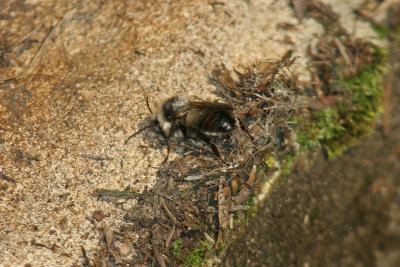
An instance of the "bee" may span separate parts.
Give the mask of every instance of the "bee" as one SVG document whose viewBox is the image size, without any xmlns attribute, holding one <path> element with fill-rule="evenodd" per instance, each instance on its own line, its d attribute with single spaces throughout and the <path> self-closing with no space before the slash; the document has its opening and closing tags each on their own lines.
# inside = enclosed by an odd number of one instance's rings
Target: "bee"
<svg viewBox="0 0 400 267">
<path fill-rule="evenodd" d="M 217 102 L 195 101 L 190 101 L 186 96 L 175 96 L 168 98 L 161 102 L 155 114 L 151 111 L 147 95 L 146 102 L 149 111 L 153 114 L 152 123 L 133 134 L 125 141 L 125 145 L 133 136 L 150 127 L 155 126 L 168 141 L 167 155 L 162 164 L 164 164 L 168 159 L 172 145 L 172 138 L 178 136 L 195 140 L 200 140 L 209 145 L 214 155 L 224 163 L 228 165 L 228 163 L 222 159 L 221 155 L 217 147 L 210 139 L 211 136 L 222 136 L 228 134 L 239 127 L 253 140 L 253 138 L 247 130 L 242 121 L 238 119 L 235 113 L 235 108 L 229 104 Z"/>
</svg>

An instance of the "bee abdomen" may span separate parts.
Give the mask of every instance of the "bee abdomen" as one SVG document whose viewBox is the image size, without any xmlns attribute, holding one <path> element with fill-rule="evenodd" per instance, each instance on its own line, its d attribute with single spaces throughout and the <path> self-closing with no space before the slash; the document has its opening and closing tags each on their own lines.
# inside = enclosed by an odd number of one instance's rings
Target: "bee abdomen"
<svg viewBox="0 0 400 267">
<path fill-rule="evenodd" d="M 232 113 L 227 111 L 220 111 L 216 112 L 203 114 L 188 114 L 187 123 L 193 127 L 205 132 L 216 133 L 226 133 L 232 131 L 235 127 L 236 121 Z"/>
</svg>

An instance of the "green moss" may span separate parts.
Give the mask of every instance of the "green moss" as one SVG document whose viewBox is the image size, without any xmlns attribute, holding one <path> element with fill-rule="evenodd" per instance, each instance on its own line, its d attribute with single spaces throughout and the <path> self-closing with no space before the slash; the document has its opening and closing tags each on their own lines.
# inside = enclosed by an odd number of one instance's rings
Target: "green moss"
<svg viewBox="0 0 400 267">
<path fill-rule="evenodd" d="M 281 160 L 281 173 L 282 175 L 286 175 L 290 173 L 292 165 L 293 165 L 294 159 L 295 159 L 297 155 L 296 153 L 291 153 L 293 154 L 288 154 L 285 158 Z"/>
<path fill-rule="evenodd" d="M 205 256 L 207 252 L 211 249 L 211 245 L 206 241 L 200 241 L 200 242 L 192 251 L 189 255 L 187 255 L 184 261 L 186 263 L 183 265 L 188 267 L 191 266 L 202 266 L 205 262 Z"/>
<path fill-rule="evenodd" d="M 172 266 L 202 266 L 205 262 L 207 258 L 209 258 L 210 254 L 213 253 L 212 247 L 208 241 L 198 236 L 197 238 L 199 238 L 197 242 L 191 242 L 184 244 L 182 240 L 177 240 L 174 242 L 170 251 L 170 258 Z"/>
<path fill-rule="evenodd" d="M 338 80 L 336 86 L 342 89 L 343 95 L 330 109 L 314 112 L 311 118 L 307 120 L 303 118 L 299 119 L 302 126 L 297 130 L 297 140 L 300 145 L 300 150 L 303 151 L 311 147 L 323 147 L 326 151 L 329 157 L 334 157 L 339 155 L 348 147 L 352 145 L 363 136 L 371 131 L 374 123 L 381 110 L 382 82 L 382 77 L 384 70 L 383 64 L 385 56 L 384 51 L 375 47 L 375 61 L 360 68 L 356 74 Z"/>
<path fill-rule="evenodd" d="M 378 35 L 378 39 L 384 39 L 388 37 L 390 33 L 390 29 L 381 24 L 373 24 L 371 25 L 373 29 L 377 34 Z"/>
<path fill-rule="evenodd" d="M 244 202 L 243 204 L 248 206 L 250 207 L 249 209 L 245 211 L 245 215 L 247 220 L 253 217 L 255 212 L 255 199 L 254 199 L 256 195 L 253 193 L 252 193 L 249 198 L 249 199 Z"/>
<path fill-rule="evenodd" d="M 176 259 L 180 258 L 181 257 L 182 249 L 181 244 L 182 246 L 182 240 L 177 240 L 173 243 L 172 250 L 172 256 Z"/>
</svg>

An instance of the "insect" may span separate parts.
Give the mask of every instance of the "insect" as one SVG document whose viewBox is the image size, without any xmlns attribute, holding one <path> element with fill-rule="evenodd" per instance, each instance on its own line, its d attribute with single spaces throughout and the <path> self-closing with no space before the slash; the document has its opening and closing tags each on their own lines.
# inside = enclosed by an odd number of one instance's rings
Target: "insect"
<svg viewBox="0 0 400 267">
<path fill-rule="evenodd" d="M 163 135 L 168 141 L 168 147 L 166 157 L 162 163 L 163 165 L 168 159 L 172 144 L 172 138 L 175 136 L 181 136 L 185 138 L 190 138 L 194 140 L 201 140 L 209 145 L 214 155 L 223 162 L 228 165 L 228 163 L 223 160 L 219 151 L 215 144 L 211 141 L 210 136 L 219 136 L 230 133 L 239 126 L 253 141 L 253 138 L 244 126 L 243 122 L 236 117 L 235 108 L 229 104 L 225 103 L 200 101 L 190 101 L 186 96 L 173 96 L 161 102 L 155 114 L 151 111 L 147 95 L 146 99 L 147 107 L 153 115 L 151 124 L 141 129 L 130 136 L 125 142 L 125 144 L 133 137 L 145 129 L 152 127 L 158 128 Z"/>
</svg>

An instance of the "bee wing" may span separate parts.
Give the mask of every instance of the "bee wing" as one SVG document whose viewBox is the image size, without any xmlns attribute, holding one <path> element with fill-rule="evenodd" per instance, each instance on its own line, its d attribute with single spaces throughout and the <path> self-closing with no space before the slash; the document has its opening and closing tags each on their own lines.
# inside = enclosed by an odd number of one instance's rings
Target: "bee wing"
<svg viewBox="0 0 400 267">
<path fill-rule="evenodd" d="M 188 112 L 193 111 L 198 111 L 204 114 L 217 113 L 215 112 L 226 111 L 233 111 L 234 107 L 230 105 L 225 103 L 211 102 L 190 101 L 188 107 L 182 110 L 178 111 L 173 114 L 173 118 L 176 119 L 183 118 Z"/>
<path fill-rule="evenodd" d="M 222 111 L 233 111 L 234 109 L 234 107 L 230 105 L 225 103 L 211 102 L 198 102 L 190 101 L 189 104 L 189 106 L 191 110 L 200 110 L 204 112 L 211 113 Z"/>
</svg>

